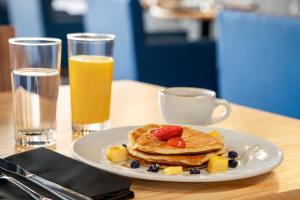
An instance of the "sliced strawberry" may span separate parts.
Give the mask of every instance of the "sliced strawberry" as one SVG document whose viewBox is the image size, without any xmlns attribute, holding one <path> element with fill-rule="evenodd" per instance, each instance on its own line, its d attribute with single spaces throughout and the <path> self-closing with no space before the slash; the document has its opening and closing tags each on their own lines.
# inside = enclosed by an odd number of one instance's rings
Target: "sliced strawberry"
<svg viewBox="0 0 300 200">
<path fill-rule="evenodd" d="M 179 148 L 185 148 L 186 145 L 184 140 L 180 137 L 173 137 L 175 138 L 171 138 L 167 141 L 167 145 Z"/>
<path fill-rule="evenodd" d="M 163 126 L 163 127 L 151 130 L 151 134 L 160 140 L 165 141 L 169 139 L 169 138 L 176 137 L 181 137 L 183 130 L 183 128 L 179 126 Z"/>
</svg>

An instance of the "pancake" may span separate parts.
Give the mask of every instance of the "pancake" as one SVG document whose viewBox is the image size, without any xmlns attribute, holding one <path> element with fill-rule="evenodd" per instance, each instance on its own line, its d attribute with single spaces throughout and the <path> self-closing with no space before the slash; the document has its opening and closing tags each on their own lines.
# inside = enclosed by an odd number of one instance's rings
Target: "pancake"
<svg viewBox="0 0 300 200">
<path fill-rule="evenodd" d="M 188 170 L 189 168 L 196 167 L 202 169 L 207 167 L 207 163 L 205 163 L 199 166 L 188 166 L 176 165 L 175 163 L 175 165 L 163 163 L 155 162 L 150 162 L 145 160 L 141 158 L 136 157 L 130 154 L 129 153 L 129 157 L 133 160 L 137 160 L 143 165 L 148 167 L 153 164 L 155 164 L 155 163 L 159 165 L 161 169 L 162 169 L 173 166 L 182 166 L 183 168 L 183 170 Z"/>
<path fill-rule="evenodd" d="M 186 166 L 184 167 L 200 166 L 204 164 L 208 161 L 211 156 L 222 155 L 227 151 L 224 147 L 219 150 L 208 153 L 201 154 L 181 155 L 170 155 L 152 154 L 146 153 L 138 150 L 132 149 L 132 145 L 131 147 L 129 144 L 127 148 L 130 155 L 131 156 L 135 158 L 144 160 L 145 162 L 152 163 L 159 163 L 169 165 Z"/>
<path fill-rule="evenodd" d="M 178 148 L 167 145 L 167 141 L 162 141 L 154 137 L 150 132 L 152 129 L 162 127 L 162 125 L 150 124 L 143 127 L 135 129 L 128 134 L 129 141 L 132 149 L 141 151 L 141 152 L 161 154 L 194 154 L 205 153 L 218 150 L 224 147 L 222 142 L 217 138 L 203 132 L 186 127 L 183 127 L 183 132 L 182 137 L 185 142 L 186 146 L 185 148 Z"/>
</svg>

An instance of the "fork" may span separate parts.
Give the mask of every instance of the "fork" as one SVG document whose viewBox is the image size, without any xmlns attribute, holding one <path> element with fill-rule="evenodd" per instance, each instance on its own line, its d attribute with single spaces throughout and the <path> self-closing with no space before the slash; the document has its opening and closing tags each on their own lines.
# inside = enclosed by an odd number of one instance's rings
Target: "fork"
<svg viewBox="0 0 300 200">
<path fill-rule="evenodd" d="M 6 180 L 15 185 L 19 188 L 21 189 L 32 197 L 33 199 L 38 200 L 52 200 L 50 199 L 45 197 L 39 194 L 30 188 L 25 185 L 14 178 L 6 175 L 2 172 L 0 170 L 0 179 L 2 179 Z"/>
</svg>

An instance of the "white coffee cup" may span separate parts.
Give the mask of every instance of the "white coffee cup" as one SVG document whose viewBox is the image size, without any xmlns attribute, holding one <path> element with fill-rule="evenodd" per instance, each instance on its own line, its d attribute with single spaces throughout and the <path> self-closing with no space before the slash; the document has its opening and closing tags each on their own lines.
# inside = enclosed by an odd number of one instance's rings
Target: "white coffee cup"
<svg viewBox="0 0 300 200">
<path fill-rule="evenodd" d="M 222 99 L 217 99 L 215 91 L 204 89 L 199 88 L 183 87 L 174 87 L 172 88 L 166 88 L 159 91 L 159 100 L 160 110 L 163 117 L 166 123 L 173 124 L 180 124 L 203 125 L 207 125 L 215 123 L 223 120 L 228 117 L 231 111 L 230 104 L 226 100 Z M 213 116 L 213 111 L 219 106 L 224 106 L 224 111 L 218 116 Z"/>
</svg>

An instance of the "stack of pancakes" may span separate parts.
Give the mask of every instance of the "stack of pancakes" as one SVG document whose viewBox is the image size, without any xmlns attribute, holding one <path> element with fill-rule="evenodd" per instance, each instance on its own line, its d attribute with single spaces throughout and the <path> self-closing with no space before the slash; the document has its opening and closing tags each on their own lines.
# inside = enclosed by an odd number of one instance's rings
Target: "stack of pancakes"
<svg viewBox="0 0 300 200">
<path fill-rule="evenodd" d="M 167 141 L 162 141 L 153 136 L 150 132 L 153 129 L 163 127 L 160 125 L 150 124 L 143 127 L 135 129 L 128 134 L 129 139 L 128 150 L 131 158 L 138 160 L 144 165 L 148 165 L 156 163 L 160 164 L 161 167 L 173 166 L 194 167 L 204 167 L 211 156 L 221 155 L 225 153 L 225 148 L 223 142 L 219 139 L 208 134 L 187 127 L 183 127 L 183 132 L 182 137 L 186 144 L 185 148 L 178 148 L 167 145 Z"/>
</svg>

